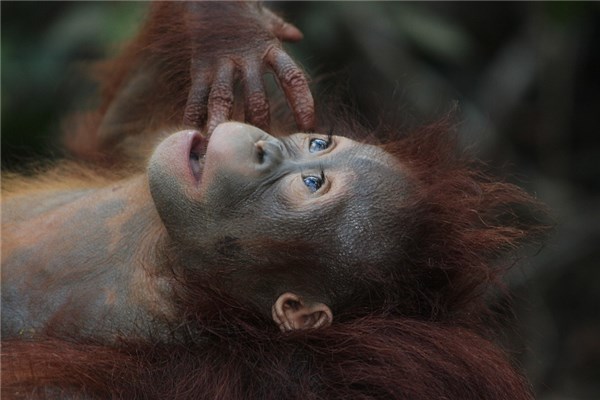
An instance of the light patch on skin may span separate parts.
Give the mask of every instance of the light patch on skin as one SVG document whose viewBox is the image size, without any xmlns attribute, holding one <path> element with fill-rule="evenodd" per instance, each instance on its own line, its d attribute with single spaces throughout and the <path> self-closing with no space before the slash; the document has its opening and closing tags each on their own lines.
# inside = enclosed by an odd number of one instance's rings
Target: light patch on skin
<svg viewBox="0 0 600 400">
<path fill-rule="evenodd" d="M 117 301 L 117 294 L 114 288 L 104 288 L 105 302 L 106 305 L 111 306 L 115 305 Z"/>
</svg>

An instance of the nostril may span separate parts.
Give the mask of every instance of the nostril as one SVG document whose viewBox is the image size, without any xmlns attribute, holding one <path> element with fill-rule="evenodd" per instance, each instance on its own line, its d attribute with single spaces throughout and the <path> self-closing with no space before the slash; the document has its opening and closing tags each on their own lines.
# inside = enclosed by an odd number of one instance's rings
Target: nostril
<svg viewBox="0 0 600 400">
<path fill-rule="evenodd" d="M 256 152 L 257 162 L 261 164 L 264 163 L 265 157 L 265 151 L 262 143 L 261 142 L 257 142 L 256 144 L 255 142 Z"/>
<path fill-rule="evenodd" d="M 281 149 L 277 143 L 271 140 L 263 140 L 261 139 L 254 143 L 255 148 L 254 155 L 255 159 L 257 163 L 261 169 L 273 168 L 280 164 L 282 160 L 283 156 Z"/>
</svg>

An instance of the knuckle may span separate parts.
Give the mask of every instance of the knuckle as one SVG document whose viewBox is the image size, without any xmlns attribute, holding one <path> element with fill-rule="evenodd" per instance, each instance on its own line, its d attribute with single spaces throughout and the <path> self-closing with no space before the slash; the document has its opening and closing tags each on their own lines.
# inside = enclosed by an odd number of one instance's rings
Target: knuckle
<svg viewBox="0 0 600 400">
<path fill-rule="evenodd" d="M 290 88 L 295 89 L 299 89 L 307 86 L 308 82 L 303 72 L 298 68 L 292 65 L 290 65 L 283 68 L 282 73 L 282 78 L 287 84 Z"/>
<path fill-rule="evenodd" d="M 186 109 L 184 113 L 183 120 L 184 124 L 189 125 L 194 125 L 198 119 L 198 114 L 192 110 L 188 109 Z"/>
<path fill-rule="evenodd" d="M 204 106 L 203 108 L 201 103 L 188 103 L 184 111 L 183 120 L 184 124 L 193 125 L 200 124 L 206 117 L 206 111 Z"/>
<path fill-rule="evenodd" d="M 304 128 L 312 128 L 314 124 L 314 119 L 313 117 L 314 113 L 312 109 L 305 109 L 299 114 L 298 119 L 298 123 Z"/>
<path fill-rule="evenodd" d="M 226 118 L 224 113 L 220 112 L 215 112 L 214 114 L 213 112 L 209 120 L 208 125 L 209 127 L 213 127 L 219 124 L 225 120 Z"/>
<path fill-rule="evenodd" d="M 312 114 L 314 111 L 314 103 L 312 98 L 309 93 L 303 92 L 294 100 L 294 106 L 298 114 Z"/>
<path fill-rule="evenodd" d="M 263 93 L 253 93 L 247 97 L 247 107 L 248 111 L 255 115 L 261 115 L 266 113 L 269 109 L 269 104 L 267 99 Z"/>
<path fill-rule="evenodd" d="M 211 105 L 218 105 L 229 106 L 233 101 L 233 92 L 231 88 L 226 85 L 218 84 L 212 87 L 210 95 L 210 99 L 209 101 Z"/>
<path fill-rule="evenodd" d="M 312 129 L 314 126 L 314 104 L 311 97 L 309 96 L 296 104 L 295 110 L 296 120 L 298 125 L 303 129 Z"/>
</svg>

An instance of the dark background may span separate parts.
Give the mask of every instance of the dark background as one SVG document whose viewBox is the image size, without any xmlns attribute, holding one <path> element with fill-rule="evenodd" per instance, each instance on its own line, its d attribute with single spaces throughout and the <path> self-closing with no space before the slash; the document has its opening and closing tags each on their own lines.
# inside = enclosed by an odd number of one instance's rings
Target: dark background
<svg viewBox="0 0 600 400">
<path fill-rule="evenodd" d="M 504 338 L 532 382 L 539 399 L 600 399 L 600 77 L 600 3 L 549 2 L 481 3 L 426 2 L 422 3 L 301 3 L 292 2 L 271 4 L 306 33 L 303 42 L 287 47 L 315 79 L 316 89 L 343 87 L 348 95 L 344 100 L 373 122 L 385 107 L 412 121 L 432 121 L 455 108 L 462 141 L 479 157 L 548 204 L 557 227 L 536 257 L 526 257 L 508 278 L 516 310 Z M 71 110 L 94 105 L 87 99 L 95 87 L 81 78 L 89 62 L 112 53 L 122 41 L 134 33 L 144 14 L 146 3 L 21 2 L 1 2 L 2 22 L 2 109 L 2 167 L 14 168 L 33 160 L 61 154 L 57 139 L 62 119 Z"/>
</svg>

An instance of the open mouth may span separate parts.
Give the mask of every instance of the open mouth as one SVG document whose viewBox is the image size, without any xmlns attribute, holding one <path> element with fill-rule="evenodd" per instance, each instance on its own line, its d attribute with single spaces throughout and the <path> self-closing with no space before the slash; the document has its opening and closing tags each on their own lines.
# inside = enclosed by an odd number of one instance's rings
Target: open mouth
<svg viewBox="0 0 600 400">
<path fill-rule="evenodd" d="M 189 154 L 189 163 L 192 174 L 197 182 L 199 182 L 201 178 L 203 165 L 208 143 L 208 140 L 206 139 L 197 132 L 193 137 L 191 143 Z"/>
</svg>

